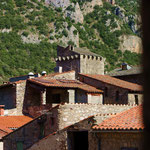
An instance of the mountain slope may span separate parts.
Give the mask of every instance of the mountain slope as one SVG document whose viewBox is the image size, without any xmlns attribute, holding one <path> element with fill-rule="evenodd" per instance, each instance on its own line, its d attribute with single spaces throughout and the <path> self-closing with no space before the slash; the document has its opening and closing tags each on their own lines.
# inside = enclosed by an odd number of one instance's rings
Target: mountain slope
<svg viewBox="0 0 150 150">
<path fill-rule="evenodd" d="M 1 0 L 0 7 L 0 73 L 0 81 L 7 80 L 8 77 L 26 74 L 31 71 L 34 72 L 40 72 L 45 69 L 48 72 L 52 72 L 55 65 L 54 58 L 56 55 L 56 48 L 57 44 L 63 45 L 65 46 L 69 44 L 82 47 L 87 47 L 92 51 L 106 58 L 106 70 L 110 70 L 118 66 L 123 62 L 127 62 L 131 65 L 138 65 L 139 63 L 140 54 L 134 53 L 135 52 L 139 52 L 141 48 L 140 39 L 140 18 L 138 14 L 138 5 L 137 0 L 126 0 L 122 1 L 118 0 L 112 5 L 109 1 L 95 0 L 62 0 L 64 1 L 56 0 L 5 0 Z M 131 42 L 125 41 L 131 38 L 133 39 Z"/>
</svg>

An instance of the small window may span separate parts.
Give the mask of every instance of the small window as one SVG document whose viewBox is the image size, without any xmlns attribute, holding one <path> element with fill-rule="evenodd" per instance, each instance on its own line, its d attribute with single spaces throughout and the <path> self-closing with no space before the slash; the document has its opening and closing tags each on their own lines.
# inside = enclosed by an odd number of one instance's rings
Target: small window
<svg viewBox="0 0 150 150">
<path fill-rule="evenodd" d="M 17 141 L 17 150 L 23 150 L 23 142 L 21 141 Z"/>
<path fill-rule="evenodd" d="M 139 105 L 137 104 L 139 104 L 138 101 L 138 95 L 135 95 L 135 104 Z"/>
<path fill-rule="evenodd" d="M 105 97 L 109 96 L 108 95 L 108 89 L 109 88 L 105 87 L 104 92 Z"/>
<path fill-rule="evenodd" d="M 116 91 L 116 101 L 119 101 L 119 91 Z"/>
</svg>

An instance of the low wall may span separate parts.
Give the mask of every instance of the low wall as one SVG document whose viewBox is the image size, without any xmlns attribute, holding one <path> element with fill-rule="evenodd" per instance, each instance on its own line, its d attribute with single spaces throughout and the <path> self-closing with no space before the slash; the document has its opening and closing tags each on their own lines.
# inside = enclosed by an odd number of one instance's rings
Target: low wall
<svg viewBox="0 0 150 150">
<path fill-rule="evenodd" d="M 60 105 L 59 110 L 58 108 L 58 113 L 59 129 L 62 129 L 67 126 L 73 124 L 90 116 L 98 114 L 105 114 L 118 113 L 129 109 L 137 105 L 111 105 L 93 104 L 67 104 L 65 103 L 64 105 Z"/>
</svg>

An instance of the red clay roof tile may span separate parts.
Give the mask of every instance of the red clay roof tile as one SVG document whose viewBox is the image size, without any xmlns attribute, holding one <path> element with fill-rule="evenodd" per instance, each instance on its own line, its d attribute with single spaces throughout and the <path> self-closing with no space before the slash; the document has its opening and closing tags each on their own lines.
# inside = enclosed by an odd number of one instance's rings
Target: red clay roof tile
<svg viewBox="0 0 150 150">
<path fill-rule="evenodd" d="M 82 75 L 96 80 L 106 83 L 112 85 L 126 89 L 133 91 L 141 91 L 143 90 L 141 85 L 140 85 L 133 83 L 122 80 L 112 77 L 108 75 L 96 75 L 84 74 L 80 74 L 82 77 Z"/>
<path fill-rule="evenodd" d="M 103 122 L 98 125 L 93 126 L 93 129 L 104 130 L 143 130 L 144 128 L 143 119 L 142 114 L 143 116 L 143 109 L 142 105 L 140 105 L 135 107 L 120 113 L 116 115 L 115 116 L 103 121 Z"/>
<path fill-rule="evenodd" d="M 88 85 L 84 83 L 80 82 L 76 80 L 72 80 L 56 79 L 51 79 L 47 80 L 49 79 L 34 78 L 32 79 L 28 79 L 28 81 L 44 86 L 49 87 L 54 87 L 69 88 L 77 88 L 85 91 L 91 93 L 89 92 L 94 93 L 103 93 L 103 91 L 95 88 L 95 87 Z"/>
<path fill-rule="evenodd" d="M 0 116 L 0 130 L 2 130 L 8 133 L 12 132 L 12 130 L 10 129 L 17 128 L 18 128 L 22 126 L 32 120 L 33 120 L 33 119 L 27 116 Z"/>
</svg>

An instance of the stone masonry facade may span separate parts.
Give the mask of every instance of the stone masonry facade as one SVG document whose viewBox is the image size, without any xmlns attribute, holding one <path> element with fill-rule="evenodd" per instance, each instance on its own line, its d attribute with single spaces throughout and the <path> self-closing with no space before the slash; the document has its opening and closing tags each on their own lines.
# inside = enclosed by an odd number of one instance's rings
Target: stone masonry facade
<svg viewBox="0 0 150 150">
<path fill-rule="evenodd" d="M 100 56 L 94 56 L 90 53 L 83 53 L 85 54 L 75 51 L 73 47 L 69 46 L 65 48 L 59 46 L 57 50 L 57 57 L 56 59 L 57 67 L 62 67 L 63 72 L 66 71 L 75 70 L 77 74 L 78 73 L 93 74 L 104 74 L 104 58 L 103 58 Z"/>
</svg>

